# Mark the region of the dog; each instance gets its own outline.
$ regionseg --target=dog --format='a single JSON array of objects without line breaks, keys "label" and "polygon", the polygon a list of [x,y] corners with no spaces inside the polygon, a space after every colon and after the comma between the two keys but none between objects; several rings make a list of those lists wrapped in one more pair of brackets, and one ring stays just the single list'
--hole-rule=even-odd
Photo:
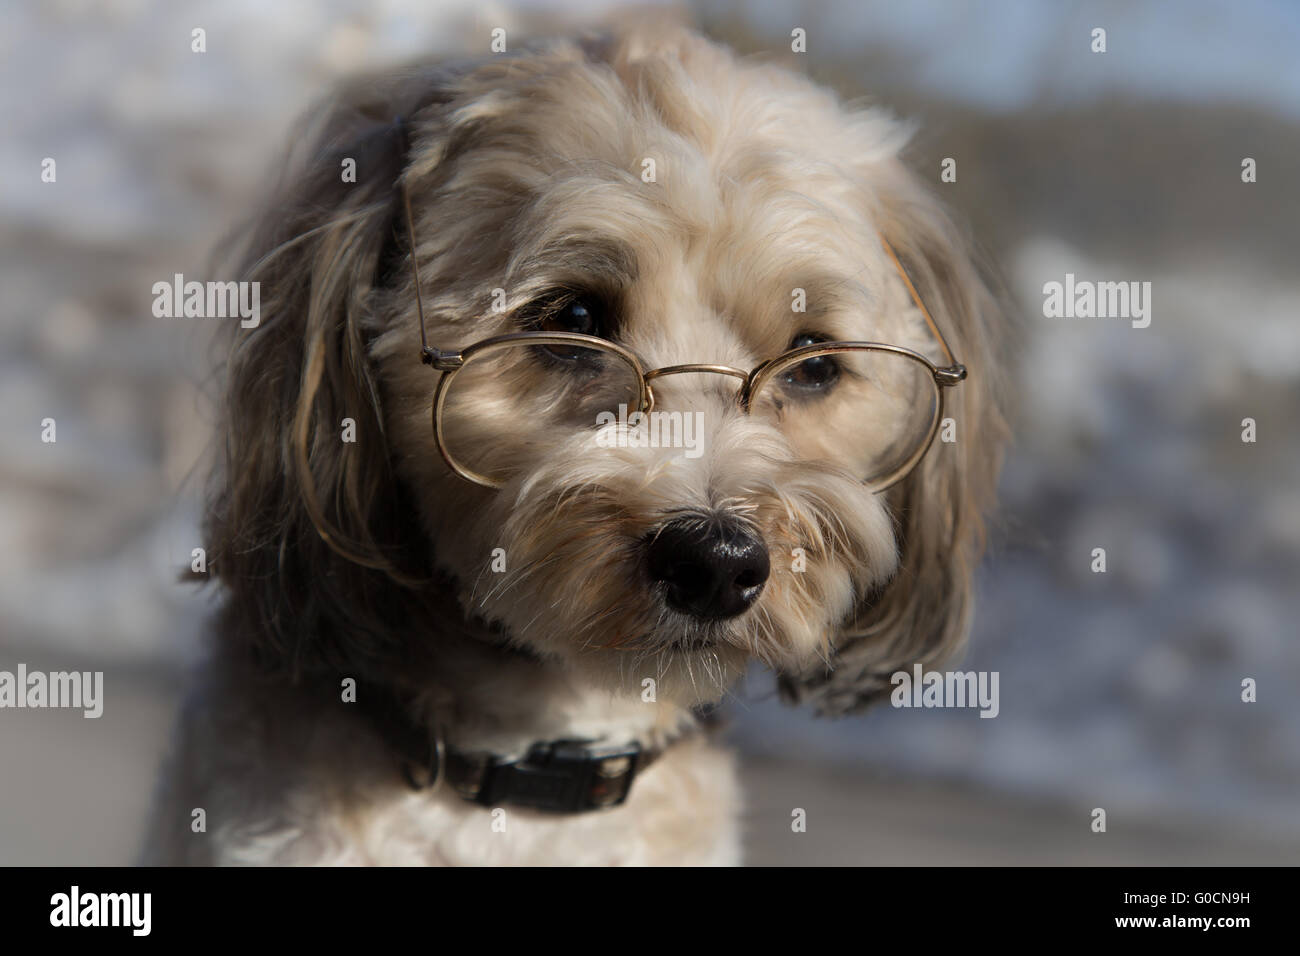
[{"label": "dog", "polygon": [[731,754],[716,743],[716,709],[755,660],[774,672],[783,699],[831,716],[856,711],[882,695],[894,670],[940,663],[961,644],[1007,427],[1000,363],[1007,322],[960,229],[900,156],[909,128],[880,109],[848,110],[831,92],[784,68],[743,59],[689,30],[642,28],[354,81],[308,120],[275,198],[242,242],[241,279],[260,283],[261,323],[227,330],[220,447],[203,530],[221,600],[208,661],[188,698],[155,808],[146,862],[204,864],[738,864],[742,799]]}]

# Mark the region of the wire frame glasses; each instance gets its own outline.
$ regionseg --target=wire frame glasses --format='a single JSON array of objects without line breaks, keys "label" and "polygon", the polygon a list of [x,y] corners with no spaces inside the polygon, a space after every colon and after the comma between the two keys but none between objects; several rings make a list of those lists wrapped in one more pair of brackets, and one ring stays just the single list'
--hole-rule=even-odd
[{"label": "wire frame glasses", "polygon": [[463,479],[486,487],[499,488],[542,454],[593,429],[607,428],[606,443],[659,444],[691,440],[690,403],[660,409],[655,388],[665,377],[687,374],[719,376],[730,383],[731,398],[742,411],[775,423],[799,458],[822,462],[851,472],[879,492],[905,477],[929,449],[943,417],[946,391],[965,379],[968,371],[956,360],[890,245],[880,238],[935,337],[948,364],[939,366],[917,351],[885,343],[848,341],[821,342],[792,349],[749,369],[710,364],[690,364],[648,369],[634,352],[609,340],[572,332],[517,332],[493,336],[458,350],[443,350],[427,343],[409,198],[403,189],[421,331],[421,358],[441,374],[432,401],[432,424],[439,452],[449,467]]}]

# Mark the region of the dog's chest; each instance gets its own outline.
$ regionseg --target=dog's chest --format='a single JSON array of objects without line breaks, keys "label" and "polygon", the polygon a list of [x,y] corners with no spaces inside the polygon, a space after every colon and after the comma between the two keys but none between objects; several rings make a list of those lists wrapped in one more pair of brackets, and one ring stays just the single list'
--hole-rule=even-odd
[{"label": "dog's chest", "polygon": [[[155,836],[148,862],[274,865],[722,865],[739,863],[739,797],[733,756],[696,732],[678,740],[634,779],[627,801],[615,808],[575,813],[546,813],[512,805],[486,806],[466,801],[445,783],[438,789],[415,790],[403,779],[396,754],[371,724],[343,707],[299,693],[272,694],[239,692],[248,685],[227,679],[196,695],[181,724],[176,754],[154,815]],[[535,732],[544,736],[643,737],[614,703],[588,708],[584,719],[567,698],[566,708]],[[199,833],[190,825],[196,808],[204,808],[207,830]],[[488,739],[462,736],[469,743],[509,752]]]}]

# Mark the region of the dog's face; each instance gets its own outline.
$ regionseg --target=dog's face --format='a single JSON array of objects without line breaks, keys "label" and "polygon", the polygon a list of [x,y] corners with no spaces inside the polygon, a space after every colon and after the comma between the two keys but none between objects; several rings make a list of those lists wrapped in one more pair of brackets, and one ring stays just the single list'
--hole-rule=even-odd
[{"label": "dog's face", "polygon": [[[464,480],[440,456],[430,419],[439,373],[420,363],[415,282],[398,272],[373,290],[341,289],[357,304],[358,358],[375,371],[374,415],[396,476],[415,505],[435,564],[454,580],[464,612],[497,625],[511,641],[609,688],[639,692],[653,678],[658,698],[690,703],[717,698],[755,657],[786,673],[818,674],[847,649],[840,635],[851,626],[874,633],[858,651],[859,681],[900,654],[933,658],[959,633],[979,508],[991,482],[999,430],[980,375],[987,373],[987,298],[932,200],[919,190],[894,158],[903,138],[892,119],[843,111],[831,95],[784,71],[745,65],[696,37],[679,35],[657,42],[629,40],[598,51],[571,46],[488,62],[457,76],[406,121],[411,139],[402,159],[430,345],[455,350],[506,332],[575,331],[605,339],[634,354],[646,371],[692,363],[748,370],[794,347],[818,341],[881,341],[937,357],[937,345],[879,240],[886,234],[900,247],[973,380],[948,412],[963,430],[953,448],[936,445],[902,485],[882,494],[864,482],[853,453],[865,436],[888,431],[903,412],[844,363],[825,359],[793,369],[779,398],[742,407],[738,375],[704,370],[662,375],[652,381],[656,413],[671,413],[680,443],[636,442],[621,423],[603,425],[594,412],[616,412],[611,374],[591,353],[563,345],[510,350],[457,371],[442,428],[457,457],[500,478],[493,489]],[[392,205],[376,234],[392,229]]]}]

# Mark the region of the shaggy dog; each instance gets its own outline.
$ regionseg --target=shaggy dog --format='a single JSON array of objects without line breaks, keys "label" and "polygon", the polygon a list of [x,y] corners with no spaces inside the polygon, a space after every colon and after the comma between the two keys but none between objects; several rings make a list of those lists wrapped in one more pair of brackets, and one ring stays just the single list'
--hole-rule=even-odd
[{"label": "shaggy dog", "polygon": [[878,697],[896,669],[939,662],[961,642],[970,611],[971,580],[1005,435],[996,364],[1002,317],[943,208],[898,159],[907,134],[888,114],[846,110],[831,93],[782,68],[746,62],[690,32],[640,30],[354,83],[317,116],[274,202],[247,239],[240,279],[261,282],[262,322],[254,329],[229,323],[222,447],[204,531],[223,599],[211,660],[185,708],[146,858],[155,862],[294,864],[727,864],[739,861],[739,798],[731,756],[710,741],[710,712],[755,658],[774,671],[785,699],[838,715]]}]

